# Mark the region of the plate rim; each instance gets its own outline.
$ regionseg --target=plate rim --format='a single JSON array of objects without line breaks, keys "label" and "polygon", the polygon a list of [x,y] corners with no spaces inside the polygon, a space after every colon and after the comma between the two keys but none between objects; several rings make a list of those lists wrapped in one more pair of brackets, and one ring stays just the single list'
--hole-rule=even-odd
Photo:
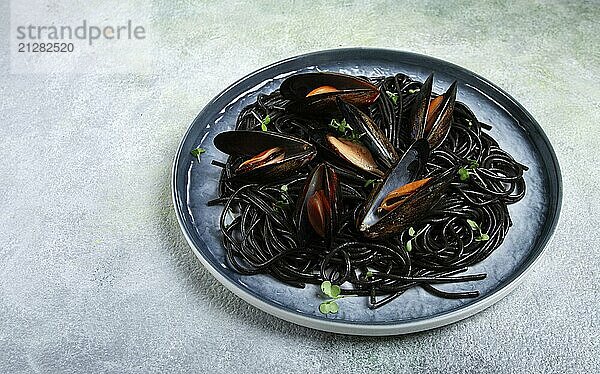
[{"label": "plate rim", "polygon": [[[441,327],[469,317],[491,306],[506,296],[522,282],[525,276],[541,258],[554,235],[562,206],[562,175],[556,154],[549,140],[540,125],[524,107],[504,90],[485,78],[467,69],[453,63],[427,55],[388,48],[351,47],[321,50],[298,55],[274,62],[245,75],[228,86],[208,102],[189,125],[178,146],[172,166],[171,175],[171,196],[179,226],[189,246],[206,269],[225,287],[246,302],[269,314],[284,320],[306,327],[328,332],[354,335],[381,336],[407,334]],[[415,59],[423,58],[469,75],[496,91],[512,104],[518,108],[527,119],[549,152],[545,157],[549,157],[554,167],[556,186],[556,204],[550,207],[549,214],[550,224],[545,223],[546,234],[538,245],[539,251],[530,255],[521,266],[520,271],[514,278],[487,295],[469,305],[433,316],[406,322],[392,323],[369,324],[339,320],[330,320],[304,315],[279,307],[275,304],[261,299],[240,287],[226,277],[205,258],[197,247],[188,230],[180,204],[180,197],[178,191],[177,177],[185,143],[196,123],[218,100],[238,85],[265,71],[296,60],[302,60],[323,55],[357,52],[357,51],[378,54],[394,54]]]}]

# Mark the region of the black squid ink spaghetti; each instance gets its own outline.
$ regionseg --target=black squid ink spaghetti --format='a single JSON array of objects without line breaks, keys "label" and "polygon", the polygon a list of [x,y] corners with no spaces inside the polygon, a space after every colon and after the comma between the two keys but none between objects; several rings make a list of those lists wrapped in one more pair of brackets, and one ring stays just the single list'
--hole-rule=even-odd
[{"label": "black squid ink spaghetti", "polygon": [[484,260],[502,243],[511,225],[507,206],[521,200],[526,195],[523,174],[527,167],[517,162],[486,132],[492,126],[480,122],[466,105],[456,100],[457,83],[440,95],[432,92],[433,74],[423,84],[404,75],[366,78],[333,73],[309,73],[290,76],[271,94],[258,96],[256,102],[244,108],[238,116],[235,130],[217,134],[214,145],[229,156],[226,162],[213,161],[213,165],[222,168],[217,197],[209,203],[223,205],[220,228],[228,265],[241,275],[267,274],[293,287],[317,284],[330,299],[320,306],[321,313],[335,313],[339,309],[334,300],[349,295],[364,296],[371,309],[378,308],[397,298],[409,288],[418,287],[441,298],[473,298],[480,294],[476,291],[450,292],[440,289],[439,284],[482,280],[486,274],[462,274],[472,265]]}]

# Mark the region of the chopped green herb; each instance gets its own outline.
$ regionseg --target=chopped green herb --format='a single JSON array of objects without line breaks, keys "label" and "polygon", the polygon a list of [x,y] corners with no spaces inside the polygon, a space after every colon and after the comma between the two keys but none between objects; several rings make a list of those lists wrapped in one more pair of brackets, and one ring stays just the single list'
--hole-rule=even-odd
[{"label": "chopped green herb", "polygon": [[194,149],[189,153],[193,156],[199,158],[201,154],[205,153],[207,151],[204,148],[198,147]]},{"label": "chopped green herb", "polygon": [[374,179],[369,179],[365,182],[364,187],[369,187],[367,186],[373,185],[376,180]]},{"label": "chopped green herb", "polygon": [[364,133],[360,134],[357,133],[353,130],[351,130],[350,134],[345,135],[344,138],[354,142],[356,143],[360,142],[360,138],[364,135]]},{"label": "chopped green herb", "polygon": [[280,195],[281,199],[275,202],[274,206],[283,210],[287,208],[289,206],[290,202],[289,196],[287,194],[288,188],[289,187],[285,184],[280,187],[281,192]]},{"label": "chopped green herb", "polygon": [[411,89],[407,91],[409,94],[413,94],[418,92],[421,90],[418,88],[414,89]]},{"label": "chopped green herb", "polygon": [[372,278],[373,276],[373,272],[371,271],[367,271],[366,274],[366,278]]},{"label": "chopped green herb", "polygon": [[271,119],[269,115],[265,115],[267,116],[262,120],[261,125],[261,127],[262,131],[266,131],[268,130],[267,125],[270,123]]},{"label": "chopped green herb", "polygon": [[340,122],[336,119],[332,119],[329,126],[337,130],[341,134],[343,138],[350,140],[354,142],[358,142],[359,140],[364,134],[360,134],[355,132],[349,124],[343,118]]},{"label": "chopped green herb", "polygon": [[397,93],[393,93],[389,91],[386,91],[387,94],[393,103],[395,105],[396,105],[399,98],[399,95]]},{"label": "chopped green herb", "polygon": [[489,240],[489,235],[484,233],[482,234],[481,234],[477,237],[474,239],[477,241],[485,241]]},{"label": "chopped green herb", "polygon": [[474,170],[475,169],[479,167],[479,164],[477,160],[474,160],[468,159],[469,164],[468,169]]},{"label": "chopped green herb", "polygon": [[331,127],[335,129],[342,134],[346,134],[347,129],[353,130],[352,129],[347,123],[345,119],[340,120],[339,122],[336,118],[332,119],[329,125]]},{"label": "chopped green herb", "polygon": [[475,230],[479,230],[479,226],[478,225],[475,221],[468,219],[466,220],[469,225],[471,228],[471,229],[475,231]]},{"label": "chopped green herb", "polygon": [[486,233],[482,233],[480,226],[474,221],[467,218],[467,222],[473,231],[479,231],[479,236],[475,237],[475,241],[485,241],[489,240],[489,235]]},{"label": "chopped green herb", "polygon": [[459,176],[461,181],[465,181],[469,179],[470,175],[470,171],[474,170],[479,167],[479,162],[476,160],[467,159],[469,160],[467,160],[469,164],[467,166],[459,168],[458,172],[457,172]]},{"label": "chopped green herb", "polygon": [[413,244],[412,241],[418,236],[426,230],[423,229],[417,232],[414,228],[414,227],[410,226],[408,230],[408,235],[412,238],[406,242],[404,246],[405,250],[408,252],[412,251]]}]

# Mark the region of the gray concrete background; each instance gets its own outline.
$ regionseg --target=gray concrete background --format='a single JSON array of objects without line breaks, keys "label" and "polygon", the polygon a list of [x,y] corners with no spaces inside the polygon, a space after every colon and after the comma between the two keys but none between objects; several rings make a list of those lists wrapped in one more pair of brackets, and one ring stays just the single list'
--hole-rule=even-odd
[{"label": "gray concrete background", "polygon": [[[592,2],[521,1],[508,4],[499,1],[389,2],[354,3],[349,1],[297,2],[221,2],[157,1],[151,4],[149,33],[154,33],[153,68],[149,74],[9,74],[9,12],[6,0],[0,6],[0,30],[3,34],[0,61],[0,332],[0,372],[172,372],[197,371],[233,373],[276,372],[318,373],[323,372],[505,372],[599,372],[600,364],[598,300],[600,253],[597,247],[600,203],[597,198],[599,172],[600,6]],[[180,233],[170,201],[170,166],[179,140],[198,111],[229,83],[266,64],[304,52],[340,46],[377,46],[413,51],[445,59],[481,74],[509,92],[534,115],[554,145],[563,170],[564,202],[560,223],[545,256],[512,294],[485,312],[451,326],[409,336],[373,338],[339,336],[295,326],[256,310],[226,291],[198,262]]]}]

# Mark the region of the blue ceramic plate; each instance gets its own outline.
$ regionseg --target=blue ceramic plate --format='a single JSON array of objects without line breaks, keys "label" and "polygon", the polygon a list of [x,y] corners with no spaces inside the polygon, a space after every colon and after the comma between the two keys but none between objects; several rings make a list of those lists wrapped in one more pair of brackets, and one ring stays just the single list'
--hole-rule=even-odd
[{"label": "blue ceramic plate", "polygon": [[[561,177],[557,159],[547,138],[537,123],[526,110],[505,92],[480,76],[450,63],[426,56],[392,50],[352,48],[323,51],[295,57],[270,65],[243,78],[226,89],[209,103],[198,115],[183,138],[174,161],[172,184],[174,204],[181,228],[193,251],[204,265],[224,286],[249,303],[273,315],[304,326],[339,333],[367,335],[386,335],[407,333],[434,328],[471,316],[498,301],[514,288],[539,257],[550,238],[557,222],[561,203]],[[259,93],[268,93],[278,88],[283,79],[292,74],[317,70],[368,76],[401,73],[422,81],[431,73],[435,73],[435,91],[442,92],[454,80],[458,81],[458,99],[468,105],[480,120],[493,125],[491,134],[516,160],[530,167],[525,174],[527,193],[523,200],[509,207],[513,224],[504,242],[490,257],[470,269],[472,273],[484,272],[489,275],[482,281],[443,286],[447,290],[480,290],[481,296],[475,299],[449,300],[435,297],[418,288],[411,289],[392,303],[375,311],[368,309],[364,298],[348,298],[340,301],[339,314],[322,315],[318,310],[317,286],[310,285],[303,289],[289,287],[267,276],[242,276],[229,269],[225,263],[218,222],[221,206],[207,207],[207,201],[217,196],[217,183],[221,169],[210,164],[211,160],[226,161],[226,156],[214,148],[212,139],[220,132],[234,128],[236,118],[241,109],[254,101]],[[190,155],[190,151],[200,145],[208,151],[198,160]]]}]

